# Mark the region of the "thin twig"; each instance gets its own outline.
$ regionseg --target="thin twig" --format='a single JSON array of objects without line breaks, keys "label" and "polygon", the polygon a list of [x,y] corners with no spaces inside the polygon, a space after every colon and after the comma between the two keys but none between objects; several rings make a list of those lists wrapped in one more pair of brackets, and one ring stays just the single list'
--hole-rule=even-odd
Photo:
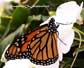
[{"label": "thin twig", "polygon": [[[80,39],[76,37],[74,39],[78,41],[80,41]],[[84,42],[83,38],[82,40],[81,38],[81,42]]]},{"label": "thin twig", "polygon": [[[79,43],[79,47],[78,48],[82,47],[81,46],[82,39],[81,41],[82,38],[81,35],[77,29],[74,29],[74,30],[79,36],[80,42]],[[74,59],[70,67],[71,68],[72,68],[77,58],[79,52],[77,51],[75,55]]]},{"label": "thin twig", "polygon": [[35,6],[39,1],[40,0],[36,0],[32,6],[31,8],[35,7]]},{"label": "thin twig", "polygon": [[74,29],[83,35],[84,35],[84,32],[75,27],[72,28]]}]

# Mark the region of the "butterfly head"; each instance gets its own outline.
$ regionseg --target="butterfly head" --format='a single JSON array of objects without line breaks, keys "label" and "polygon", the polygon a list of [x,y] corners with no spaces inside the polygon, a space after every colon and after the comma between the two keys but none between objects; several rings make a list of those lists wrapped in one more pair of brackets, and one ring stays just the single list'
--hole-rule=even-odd
[{"label": "butterfly head", "polygon": [[48,25],[49,29],[47,30],[50,32],[58,32],[57,29],[57,28],[60,26],[55,24],[55,19],[53,18],[51,18]]}]

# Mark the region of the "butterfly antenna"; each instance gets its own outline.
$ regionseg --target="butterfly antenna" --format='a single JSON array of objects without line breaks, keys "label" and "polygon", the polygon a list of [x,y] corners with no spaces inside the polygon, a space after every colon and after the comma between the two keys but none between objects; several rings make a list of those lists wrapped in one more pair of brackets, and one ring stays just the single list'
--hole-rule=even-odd
[{"label": "butterfly antenna", "polygon": [[70,25],[74,23],[65,24],[57,22],[56,23],[60,25],[60,24],[63,25]]},{"label": "butterfly antenna", "polygon": [[68,45],[67,44],[58,37],[58,38],[64,45]]},{"label": "butterfly antenna", "polygon": [[[60,41],[65,45],[68,45],[66,43],[59,38],[59,32],[57,30],[57,36]],[[58,24],[57,29],[59,26],[60,25],[70,25],[74,23],[65,24],[57,22],[56,23]]]},{"label": "butterfly antenna", "polygon": [[57,36],[60,41],[61,42],[65,45],[67,45],[64,41],[59,38],[59,32],[57,32]]}]

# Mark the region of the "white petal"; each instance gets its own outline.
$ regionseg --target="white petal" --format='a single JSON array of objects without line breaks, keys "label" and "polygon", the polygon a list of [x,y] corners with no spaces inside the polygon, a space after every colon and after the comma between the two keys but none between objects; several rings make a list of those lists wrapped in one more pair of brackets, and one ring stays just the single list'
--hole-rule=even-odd
[{"label": "white petal", "polygon": [[[59,37],[65,44],[64,44],[59,40],[58,42],[60,43],[58,45],[59,45],[59,47],[62,50],[63,53],[67,53],[69,50],[73,42],[73,39],[74,39],[74,32],[72,28],[71,29],[69,27],[66,27],[67,25],[64,26],[61,26],[59,27],[58,32],[59,32]],[[69,26],[69,25],[68,25]],[[63,28],[62,27],[63,27]],[[66,45],[65,45],[66,44]]]},{"label": "white petal", "polygon": [[59,60],[57,60],[57,62],[51,65],[47,66],[36,65],[32,63],[27,59],[20,59],[22,60],[18,59],[16,60],[11,60],[7,62],[3,68],[59,68]]},{"label": "white petal", "polygon": [[69,22],[75,23],[77,18],[80,14],[82,9],[83,4],[82,2],[80,7],[75,1],[69,1],[71,2],[67,2],[62,4],[57,8],[56,14],[59,18],[58,19],[59,22],[67,23],[71,23]]},{"label": "white petal", "polygon": [[12,2],[20,3],[20,0],[5,0],[5,2],[9,2],[14,1]]},{"label": "white petal", "polygon": [[18,60],[11,60],[7,62],[3,68],[28,68],[29,63],[28,60],[20,60],[16,59]]},{"label": "white petal", "polygon": [[45,21],[41,24],[39,25],[41,26],[45,24],[48,24],[51,18],[54,18],[55,20],[55,16],[52,16],[50,17]]},{"label": "white petal", "polygon": [[[71,29],[72,25],[62,25],[60,26],[59,26],[58,30],[59,34],[58,45],[59,56],[60,62],[62,60],[63,56],[62,55],[67,53],[70,49],[73,42],[74,36],[74,32],[72,28]],[[60,38],[61,40],[62,41],[59,40]]]}]

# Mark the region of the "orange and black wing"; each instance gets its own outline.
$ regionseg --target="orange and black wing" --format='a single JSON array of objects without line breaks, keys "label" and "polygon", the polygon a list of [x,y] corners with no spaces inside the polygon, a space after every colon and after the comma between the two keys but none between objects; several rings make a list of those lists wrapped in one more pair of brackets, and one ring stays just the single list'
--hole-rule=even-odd
[{"label": "orange and black wing", "polygon": [[7,50],[5,54],[5,56],[7,60],[14,59],[18,59],[25,58],[23,59],[27,58],[32,62],[38,65],[49,65],[55,63],[58,57],[58,53],[57,42],[57,33],[56,35],[57,31],[58,25],[57,27],[53,21],[53,19],[51,19],[49,23],[50,24],[46,24],[42,26],[41,26],[35,30],[28,34],[23,36],[19,39],[18,38],[16,43],[11,45]]}]

